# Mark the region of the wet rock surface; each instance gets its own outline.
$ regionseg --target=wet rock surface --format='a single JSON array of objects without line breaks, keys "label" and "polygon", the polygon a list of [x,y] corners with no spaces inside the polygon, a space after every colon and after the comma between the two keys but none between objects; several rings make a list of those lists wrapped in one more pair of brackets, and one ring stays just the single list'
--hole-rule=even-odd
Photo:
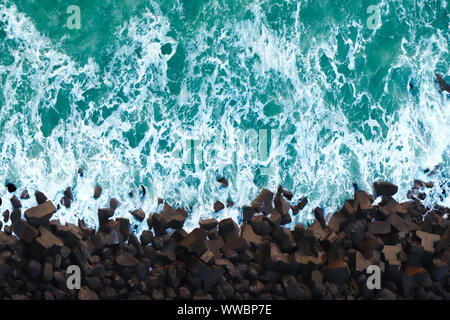
[{"label": "wet rock surface", "polygon": [[[198,221],[200,226],[187,233],[183,227],[188,214],[183,208],[175,209],[165,202],[161,212],[148,214],[139,209],[131,211],[133,223],[142,223],[148,227],[137,237],[131,228],[132,224],[127,218],[112,218],[119,203],[114,198],[109,202],[109,206],[98,210],[99,230],[90,229],[81,219],[77,225],[50,219],[57,209],[40,191],[35,193],[38,205],[32,208],[24,208],[24,219],[18,216],[0,232],[0,299],[82,300],[113,299],[277,299],[450,299],[449,265],[450,261],[450,209],[437,206],[429,210],[416,198],[400,204],[392,198],[399,188],[388,182],[376,182],[373,197],[361,189],[333,215],[326,217],[322,208],[313,209],[315,222],[309,226],[298,225],[288,228],[292,215],[298,214],[307,204],[306,197],[294,203],[292,193],[280,187],[275,194],[265,188],[251,204],[241,209],[241,226],[230,218],[219,220],[211,218]],[[380,290],[367,288],[367,267],[377,265],[381,271],[381,286]],[[69,276],[67,267],[77,265],[81,271],[80,289],[69,289],[66,282]],[[18,198],[12,198],[11,203],[20,214],[22,206]],[[76,201],[69,187],[63,194],[69,201]],[[211,209],[218,211],[225,209],[221,202]],[[9,219],[9,211],[3,214],[5,224]],[[374,205],[374,197],[383,197],[379,203]]]}]

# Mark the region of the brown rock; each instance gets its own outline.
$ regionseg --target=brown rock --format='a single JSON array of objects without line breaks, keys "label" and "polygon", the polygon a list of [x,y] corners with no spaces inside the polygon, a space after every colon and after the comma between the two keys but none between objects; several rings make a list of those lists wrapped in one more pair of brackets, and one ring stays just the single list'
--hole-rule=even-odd
[{"label": "brown rock", "polygon": [[125,268],[135,267],[139,262],[134,256],[127,252],[123,251],[117,255],[115,260],[117,265],[120,267]]},{"label": "brown rock", "polygon": [[284,190],[283,189],[280,185],[275,196],[274,202],[275,206],[275,210],[279,212],[282,216],[285,215],[287,215],[289,212],[290,206],[288,202],[284,197],[283,194],[282,196]]},{"label": "brown rock", "polygon": [[131,215],[135,218],[140,222],[142,222],[145,218],[145,214],[143,210],[141,209],[135,209],[137,210],[130,211]]},{"label": "brown rock", "polygon": [[10,214],[9,210],[5,210],[3,213],[3,220],[6,224],[9,220],[9,214]]},{"label": "brown rock", "polygon": [[15,194],[10,200],[13,207],[14,208],[21,208],[22,206],[21,202],[17,197]]},{"label": "brown rock", "polygon": [[114,214],[114,210],[110,208],[99,208],[98,211],[98,216],[99,224],[102,225],[106,223]]},{"label": "brown rock", "polygon": [[41,192],[40,191],[36,191],[35,193],[35,197],[38,204],[39,205],[45,203],[47,201],[47,197]]},{"label": "brown rock", "polygon": [[206,234],[205,230],[200,228],[197,228],[192,231],[179,243],[179,247],[185,250],[186,252],[193,253],[197,254],[198,257],[201,257],[207,249],[206,242]]},{"label": "brown rock", "polygon": [[225,241],[229,238],[234,238],[239,236],[239,228],[235,222],[230,218],[226,218],[228,219],[221,220],[219,223],[218,227],[219,233],[225,240]]},{"label": "brown rock", "polygon": [[442,76],[441,75],[436,73],[435,75],[439,85],[440,89],[442,92],[447,91],[445,92],[450,93],[450,85],[446,83]]},{"label": "brown rock", "polygon": [[53,204],[50,200],[47,200],[47,201],[41,204],[36,207],[31,208],[25,211],[25,216],[26,218],[30,223],[31,224],[35,226],[47,225],[48,224],[51,217],[56,211],[56,209]]},{"label": "brown rock", "polygon": [[26,189],[24,190],[23,191],[20,196],[20,199],[25,199],[25,200],[30,198],[28,191]]},{"label": "brown rock", "polygon": [[273,199],[273,193],[267,189],[263,189],[259,195],[254,199],[251,205],[255,210],[263,212],[265,214],[269,214],[273,211],[273,207],[272,203]]},{"label": "brown rock", "polygon": [[219,201],[215,202],[213,207],[214,207],[215,212],[218,212],[224,209],[225,207],[223,203]]},{"label": "brown rock", "polygon": [[276,240],[283,252],[292,252],[296,250],[297,246],[296,242],[290,230],[284,227],[276,227],[273,232],[273,238]]},{"label": "brown rock", "polygon": [[391,224],[387,221],[375,221],[368,224],[368,232],[375,235],[380,234],[389,234],[391,231]]},{"label": "brown rock", "polygon": [[318,207],[314,209],[314,215],[315,219],[319,222],[322,227],[323,228],[327,227],[326,226],[325,216],[323,210],[319,207]]},{"label": "brown rock", "polygon": [[397,193],[398,189],[399,188],[395,185],[389,182],[376,182],[373,184],[375,195],[376,197],[381,196],[392,196]]},{"label": "brown rock", "polygon": [[38,235],[38,231],[24,220],[22,219],[15,221],[12,225],[12,229],[17,236],[23,241],[28,244],[31,244],[33,241]]},{"label": "brown rock", "polygon": [[248,241],[246,242],[255,248],[256,248],[260,247],[263,243],[263,238],[255,233],[253,229],[252,225],[246,224],[245,223],[242,229],[241,236],[244,240]]},{"label": "brown rock", "polygon": [[211,219],[200,220],[199,222],[200,228],[201,228],[207,231],[212,230],[217,228],[218,223],[217,219],[213,218],[209,218]]},{"label": "brown rock", "polygon": [[440,236],[435,234],[424,232],[420,230],[417,230],[416,232],[416,236],[420,238],[421,240],[422,245],[425,250],[426,251],[430,252],[434,252],[435,251],[434,247],[434,243],[439,241],[440,240]]},{"label": "brown rock", "polygon": [[96,185],[94,189],[94,193],[93,197],[96,199],[98,199],[101,195],[102,191],[102,187],[101,187],[97,185]]},{"label": "brown rock", "polygon": [[69,200],[73,201],[73,195],[72,191],[70,187],[67,187],[65,191],[64,190],[64,194]]},{"label": "brown rock", "polygon": [[203,284],[203,289],[208,293],[217,282],[224,272],[223,268],[214,268],[210,267],[203,262],[199,259],[194,256],[188,261],[186,268],[193,274],[201,279]]},{"label": "brown rock", "polygon": [[372,205],[373,201],[373,198],[364,191],[360,190],[355,193],[354,200],[354,206],[356,206],[361,213],[364,214],[371,213],[375,211],[375,209]]},{"label": "brown rock", "polygon": [[78,245],[82,239],[83,237],[83,233],[81,229],[77,226],[71,223],[67,223],[64,225],[58,224],[53,224],[54,228],[54,233],[57,237],[61,238],[68,247],[73,247]]},{"label": "brown rock", "polygon": [[82,286],[79,291],[78,294],[78,299],[81,300],[99,300],[99,296],[95,292],[91,290],[87,287],[86,286]]},{"label": "brown rock", "polygon": [[43,257],[44,255],[53,254],[59,252],[64,245],[64,243],[47,229],[41,226],[39,229],[40,234],[31,245],[32,252],[36,255]]},{"label": "brown rock", "polygon": [[306,197],[302,197],[298,204],[291,207],[293,212],[293,215],[297,215],[307,204],[308,203],[308,199]]},{"label": "brown rock", "polygon": [[244,222],[248,222],[247,223],[251,222],[256,213],[255,209],[253,207],[247,206],[243,206],[242,209],[243,218]]},{"label": "brown rock", "polygon": [[117,208],[120,204],[119,201],[115,198],[111,198],[109,203],[109,207],[114,210],[117,209]]},{"label": "brown rock", "polygon": [[255,215],[257,216],[254,216],[251,222],[252,227],[255,233],[259,235],[266,234],[270,234],[272,231],[272,226],[266,221],[264,217],[260,215]]},{"label": "brown rock", "polygon": [[227,179],[226,179],[223,177],[220,178],[216,181],[220,183],[222,187],[226,187],[228,186],[228,182]]}]

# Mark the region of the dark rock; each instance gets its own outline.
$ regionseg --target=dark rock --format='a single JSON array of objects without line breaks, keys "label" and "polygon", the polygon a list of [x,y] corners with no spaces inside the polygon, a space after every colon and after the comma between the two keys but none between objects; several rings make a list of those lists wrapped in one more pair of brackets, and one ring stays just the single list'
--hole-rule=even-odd
[{"label": "dark rock", "polygon": [[41,274],[42,269],[42,265],[37,261],[33,259],[32,258],[29,262],[28,267],[28,275],[33,279],[37,279]]},{"label": "dark rock", "polygon": [[279,212],[282,216],[287,215],[288,215],[290,207],[290,206],[287,200],[284,198],[283,193],[284,190],[283,189],[280,185],[275,196],[274,202],[275,206],[275,210]]},{"label": "dark rock", "polygon": [[231,218],[227,218],[220,221],[218,227],[219,233],[225,240],[238,237],[239,235],[239,228],[235,222]]},{"label": "dark rock", "polygon": [[153,240],[153,234],[150,230],[147,230],[143,231],[140,237],[140,240],[142,245],[146,245],[152,242]]},{"label": "dark rock", "polygon": [[12,234],[12,227],[10,226],[5,226],[4,229],[5,234],[7,234],[9,236],[13,235]]},{"label": "dark rock", "polygon": [[26,188],[25,191],[24,189],[20,196],[20,199],[24,199],[25,200],[30,198],[29,194]]},{"label": "dark rock", "polygon": [[400,293],[406,298],[411,296],[412,292],[417,285],[417,283],[414,279],[413,277],[409,276],[405,273],[402,273],[400,277],[399,284]]},{"label": "dark rock", "polygon": [[69,200],[73,201],[73,195],[72,191],[70,187],[67,187],[65,191],[64,190],[64,194]]},{"label": "dark rock", "polygon": [[26,210],[25,212],[25,216],[26,218],[30,223],[31,224],[35,226],[48,225],[50,217],[56,212],[56,209],[53,204],[50,200],[48,200],[43,203],[40,204],[36,207],[31,208]]},{"label": "dark rock", "polygon": [[12,223],[13,223],[21,218],[22,214],[21,213],[21,209],[17,208],[14,208],[12,212],[11,213],[10,218]]},{"label": "dark rock", "polygon": [[204,229],[207,231],[212,230],[217,228],[218,223],[217,219],[213,218],[209,218],[211,219],[200,220],[199,222],[200,228]]},{"label": "dark rock", "polygon": [[36,256],[43,257],[46,255],[53,254],[59,252],[64,245],[64,243],[47,229],[41,226],[39,230],[40,235],[31,243],[30,249],[34,254]]},{"label": "dark rock", "polygon": [[398,245],[394,246],[390,245],[385,245],[382,251],[384,255],[385,259],[389,266],[391,271],[397,271],[399,270],[401,266],[401,262],[398,257],[399,255],[402,251],[402,247]]},{"label": "dark rock", "polygon": [[159,214],[153,214],[152,219],[152,224],[156,235],[160,235],[164,233],[167,228],[180,229],[182,228],[186,219],[188,215],[185,210],[180,208],[176,210],[166,203],[165,202],[162,212]]},{"label": "dark rock", "polygon": [[319,222],[322,227],[323,228],[327,227],[326,226],[325,216],[323,210],[319,207],[318,207],[314,209],[314,215],[315,219]]},{"label": "dark rock", "polygon": [[256,212],[254,208],[249,206],[243,206],[242,209],[243,218],[244,222],[248,222],[247,223],[251,222]]},{"label": "dark rock", "polygon": [[236,236],[237,237],[228,237],[225,241],[225,243],[221,250],[225,253],[228,251],[232,251],[233,250],[239,252],[246,250],[248,248],[248,244],[246,240],[240,237]]},{"label": "dark rock", "polygon": [[283,252],[293,252],[297,247],[297,246],[296,242],[290,230],[284,227],[278,227],[274,229],[273,234],[273,238],[276,240]]},{"label": "dark rock", "polygon": [[126,268],[135,267],[139,262],[139,260],[138,260],[129,253],[124,251],[117,255],[115,260],[117,265],[122,268]]},{"label": "dark rock", "polygon": [[8,183],[6,186],[7,189],[9,193],[12,193],[16,191],[17,189],[15,185],[11,183]]},{"label": "dark rock", "polygon": [[13,207],[14,208],[21,208],[22,206],[21,202],[17,197],[15,194],[10,200]]},{"label": "dark rock", "polygon": [[268,216],[268,220],[267,220],[270,224],[271,226],[276,227],[280,225],[282,221],[282,217],[280,213],[276,211],[274,211]]},{"label": "dark rock", "polygon": [[257,216],[254,216],[251,222],[252,227],[255,233],[259,235],[268,234],[270,234],[272,231],[272,226],[265,220],[263,216],[259,215],[255,215]]},{"label": "dark rock", "polygon": [[226,179],[223,177],[220,178],[216,181],[220,183],[222,187],[226,187],[228,186],[228,182],[227,179]]},{"label": "dark rock", "polygon": [[224,272],[223,268],[216,268],[210,267],[203,262],[199,259],[193,256],[188,262],[186,266],[189,271],[193,274],[201,279],[203,284],[203,289],[207,292],[209,292],[217,282]]},{"label": "dark rock", "polygon": [[434,281],[439,281],[445,277],[448,277],[449,271],[449,265],[443,261],[437,258],[434,258],[432,262],[431,272],[431,276]]},{"label": "dark rock", "polygon": [[9,220],[9,210],[5,210],[2,215],[3,215],[3,220],[6,224]]},{"label": "dark rock", "polygon": [[145,214],[143,210],[141,209],[137,209],[129,212],[140,222],[142,222],[145,218]]},{"label": "dark rock", "polygon": [[53,266],[51,263],[47,262],[44,265],[42,273],[42,281],[45,282],[50,282],[53,278]]},{"label": "dark rock", "polygon": [[352,250],[354,251],[350,253],[349,262],[349,266],[352,271],[362,272],[366,271],[368,267],[373,263],[366,259],[362,253],[356,250]]},{"label": "dark rock", "polygon": [[128,219],[124,218],[116,218],[116,221],[119,222],[119,231],[122,237],[123,241],[127,241],[129,237],[130,233],[130,223]]},{"label": "dark rock", "polygon": [[79,291],[78,294],[78,299],[81,300],[99,300],[99,296],[95,292],[91,290],[87,287],[86,286],[82,286]]},{"label": "dark rock", "polygon": [[263,243],[263,238],[255,233],[252,226],[253,225],[245,224],[242,229],[241,235],[242,239],[246,240],[246,242],[255,248],[259,248]]},{"label": "dark rock", "polygon": [[391,233],[391,224],[387,221],[375,221],[368,224],[368,232],[375,235],[380,234],[387,234]]},{"label": "dark rock", "polygon": [[360,190],[355,193],[354,200],[354,207],[355,207],[361,212],[362,216],[362,218],[365,218],[365,214],[371,213],[375,211],[375,209],[372,205],[373,201],[373,198],[364,191]]},{"label": "dark rock", "polygon": [[272,203],[273,199],[273,193],[267,189],[263,189],[259,195],[254,199],[251,205],[253,208],[259,212],[263,212],[265,215],[269,214],[273,211],[273,207]]},{"label": "dark rock", "polygon": [[206,242],[206,234],[205,230],[200,228],[197,228],[192,231],[179,243],[179,247],[189,253],[194,253],[199,257],[201,257],[207,249]]},{"label": "dark rock", "polygon": [[435,75],[439,85],[439,87],[442,92],[447,91],[445,92],[450,93],[450,85],[446,83],[442,76],[441,75],[436,73]]},{"label": "dark rock", "polygon": [[95,231],[94,229],[90,228],[88,228],[83,220],[79,219],[78,222],[78,226],[82,232],[83,234],[83,239],[89,239],[94,235]]},{"label": "dark rock", "polygon": [[47,198],[44,193],[40,192],[41,191],[36,191],[35,193],[35,197],[38,204],[39,205],[45,203],[47,200]]},{"label": "dark rock", "polygon": [[62,239],[66,246],[71,247],[77,246],[83,238],[83,233],[81,229],[75,225],[70,223],[66,223],[65,225],[58,224],[54,224],[54,234],[58,237]]},{"label": "dark rock", "polygon": [[409,221],[400,217],[395,213],[392,214],[391,213],[387,219],[387,220],[398,232],[402,232],[407,233],[415,229],[413,222],[409,223],[407,222]]},{"label": "dark rock", "polygon": [[306,197],[302,197],[298,204],[291,207],[292,211],[293,211],[293,215],[297,215],[307,204],[308,203],[308,199]]},{"label": "dark rock", "polygon": [[101,225],[106,223],[114,214],[114,210],[110,208],[99,208],[98,211],[98,216],[99,224]]},{"label": "dark rock", "polygon": [[382,196],[392,196],[397,193],[399,187],[389,182],[375,182],[373,185],[376,198],[377,197],[381,195]]},{"label": "dark rock", "polygon": [[109,203],[109,207],[114,210],[117,209],[117,208],[120,204],[119,201],[115,198],[111,198]]},{"label": "dark rock", "polygon": [[66,208],[70,208],[71,206],[71,200],[67,197],[65,196],[61,198],[60,203],[66,207]]},{"label": "dark rock", "polygon": [[225,207],[223,203],[219,201],[215,202],[213,207],[214,207],[215,212],[218,212],[224,209]]},{"label": "dark rock", "polygon": [[291,300],[297,300],[304,299],[311,296],[311,295],[308,288],[307,287],[303,285],[298,283],[294,276],[290,275],[284,275],[281,280],[287,298]]},{"label": "dark rock", "polygon": [[33,241],[39,234],[38,230],[37,230],[32,226],[22,219],[15,221],[12,225],[12,229],[17,236],[23,241],[28,244],[31,244]]},{"label": "dark rock", "polygon": [[343,230],[348,222],[346,218],[342,212],[341,211],[337,211],[339,212],[334,213],[329,220],[328,225],[328,226],[333,232],[338,233]]},{"label": "dark rock", "polygon": [[407,209],[392,198],[390,197],[384,197],[382,201],[380,202],[378,210],[378,214],[375,216],[379,219],[383,220],[387,219],[390,215],[395,214],[399,214],[397,215],[403,216],[407,213]]},{"label": "dark rock", "polygon": [[280,271],[285,271],[289,263],[289,259],[287,253],[282,253],[276,244],[272,243],[266,243],[263,247],[263,251],[262,261],[263,265],[269,270]]},{"label": "dark rock", "polygon": [[98,199],[101,195],[102,191],[102,187],[101,187],[97,185],[96,185],[94,189],[94,193],[93,197],[96,199]]}]

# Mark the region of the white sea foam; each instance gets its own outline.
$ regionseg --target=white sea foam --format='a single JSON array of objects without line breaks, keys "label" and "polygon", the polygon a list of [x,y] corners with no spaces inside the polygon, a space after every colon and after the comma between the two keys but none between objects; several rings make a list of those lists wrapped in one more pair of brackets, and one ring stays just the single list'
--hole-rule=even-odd
[{"label": "white sea foam", "polygon": [[[167,63],[180,44],[168,35],[170,22],[156,7],[125,23],[117,34],[117,47],[110,63],[101,67],[93,60],[81,66],[37,31],[32,21],[13,6],[0,5],[0,21],[7,22],[6,33],[18,48],[11,52],[15,62],[0,68],[5,105],[0,107],[0,144],[1,158],[0,177],[14,181],[22,189],[41,190],[57,204],[65,187],[72,186],[75,199],[70,209],[61,208],[55,216],[63,221],[76,222],[79,217],[95,226],[97,208],[107,206],[110,197],[117,197],[121,203],[115,215],[130,217],[129,210],[140,207],[149,213],[157,210],[156,197],[162,197],[175,206],[186,206],[191,214],[185,228],[192,229],[197,220],[213,215],[213,202],[231,199],[239,206],[248,204],[261,188],[254,180],[255,169],[276,163],[280,167],[268,179],[266,187],[273,190],[281,183],[295,192],[294,202],[304,195],[309,197],[309,204],[295,222],[311,222],[313,207],[323,206],[329,215],[353,193],[352,181],[368,191],[376,178],[388,179],[400,186],[397,200],[404,200],[413,178],[435,181],[435,188],[429,192],[428,205],[435,201],[448,205],[448,197],[441,198],[441,181],[448,181],[448,151],[450,140],[449,100],[436,89],[434,73],[448,52],[448,36],[439,33],[413,44],[404,38],[403,48],[416,46],[413,55],[405,48],[394,62],[386,78],[385,96],[391,95],[389,85],[396,69],[410,68],[419,94],[401,98],[399,110],[391,114],[367,93],[357,91],[358,74],[347,78],[339,70],[344,67],[354,71],[356,60],[366,58],[366,44],[372,40],[377,31],[364,38],[364,25],[358,21],[347,22],[357,31],[343,40],[347,53],[345,62],[338,59],[339,37],[346,34],[336,25],[326,37],[316,37],[305,33],[301,19],[296,19],[296,36],[282,35],[271,30],[260,7],[254,3],[248,7],[254,15],[252,20],[226,21],[212,30],[203,25],[184,46],[186,50],[185,72],[179,96],[173,98],[168,89]],[[325,97],[328,91],[340,92],[347,85],[353,90],[355,113],[364,99],[369,99],[373,113],[383,114],[383,120],[370,118],[361,123],[361,129],[369,128],[372,133],[382,132],[382,126],[389,128],[385,134],[369,139],[360,131],[353,128],[344,109],[327,101]],[[261,125],[254,120],[255,130],[265,127],[279,130],[278,159],[274,159],[274,149],[267,160],[257,157],[245,137],[250,133],[248,121],[254,113]],[[69,86],[71,110],[46,138],[41,130],[43,112],[56,106],[59,91]],[[269,117],[264,115],[264,91],[271,86],[280,87],[280,93],[272,102],[282,107],[282,113]],[[187,143],[197,140],[194,151],[216,152],[201,164],[196,157],[193,166],[189,165]],[[147,124],[148,129],[141,141],[133,147],[124,134],[135,129],[137,123]],[[81,109],[77,104],[84,101],[87,91],[104,89],[109,93],[96,103]],[[446,161],[445,168],[429,178],[422,170]],[[239,210],[227,207],[219,216],[239,219]],[[93,188],[98,183],[105,190],[99,200],[92,199]],[[225,190],[214,180],[222,175],[229,177],[230,185]],[[1,186],[2,210],[10,207],[6,190]],[[161,147],[162,141],[183,151],[182,156],[174,158],[173,149]],[[161,45],[172,44],[172,54],[161,55]],[[138,191],[141,184],[147,187],[147,195],[140,200]],[[156,105],[164,116],[158,120],[154,111]],[[84,170],[84,178],[75,174],[80,165]],[[306,50],[302,44],[306,36],[310,45]],[[111,115],[102,117],[102,111],[112,109]],[[29,94],[21,95],[20,89],[29,88]],[[199,73],[199,69],[208,67],[209,72]],[[93,120],[100,109],[100,121]],[[23,205],[35,205],[34,198]],[[321,64],[322,59],[329,63],[329,68]],[[207,41],[215,39],[212,47]]]}]

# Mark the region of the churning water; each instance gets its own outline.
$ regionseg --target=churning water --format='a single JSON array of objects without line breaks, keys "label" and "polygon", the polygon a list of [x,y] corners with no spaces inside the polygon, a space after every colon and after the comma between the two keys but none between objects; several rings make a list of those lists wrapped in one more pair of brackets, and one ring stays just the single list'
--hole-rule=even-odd
[{"label": "churning water", "polygon": [[[42,190],[57,203],[67,185],[72,187],[75,199],[70,209],[61,208],[55,216],[71,223],[82,217],[92,225],[96,223],[96,208],[107,206],[110,196],[122,202],[115,215],[129,217],[129,210],[141,207],[147,212],[157,210],[156,197],[162,197],[172,205],[185,207],[190,213],[187,229],[200,218],[213,216],[213,202],[232,200],[238,205],[248,204],[263,187],[275,190],[279,184],[294,192],[296,199],[306,195],[310,203],[293,222],[310,222],[312,208],[321,205],[329,215],[353,194],[353,183],[369,191],[374,179],[386,179],[400,186],[396,199],[403,202],[414,179],[431,180],[435,184],[427,200],[449,205],[448,181],[450,165],[450,98],[438,90],[435,73],[450,78],[450,12],[447,0],[385,0],[371,4],[363,0],[264,0],[176,0],[172,1],[124,0],[0,0],[0,167],[2,211],[10,207],[5,183],[12,182],[22,189]],[[92,194],[96,183],[104,187],[102,197],[94,201]],[[240,217],[237,209],[227,208],[220,216]],[[229,180],[229,188],[222,188],[215,180],[223,176]],[[83,178],[76,174],[79,167],[84,169]],[[25,205],[34,205],[33,197]]]}]

